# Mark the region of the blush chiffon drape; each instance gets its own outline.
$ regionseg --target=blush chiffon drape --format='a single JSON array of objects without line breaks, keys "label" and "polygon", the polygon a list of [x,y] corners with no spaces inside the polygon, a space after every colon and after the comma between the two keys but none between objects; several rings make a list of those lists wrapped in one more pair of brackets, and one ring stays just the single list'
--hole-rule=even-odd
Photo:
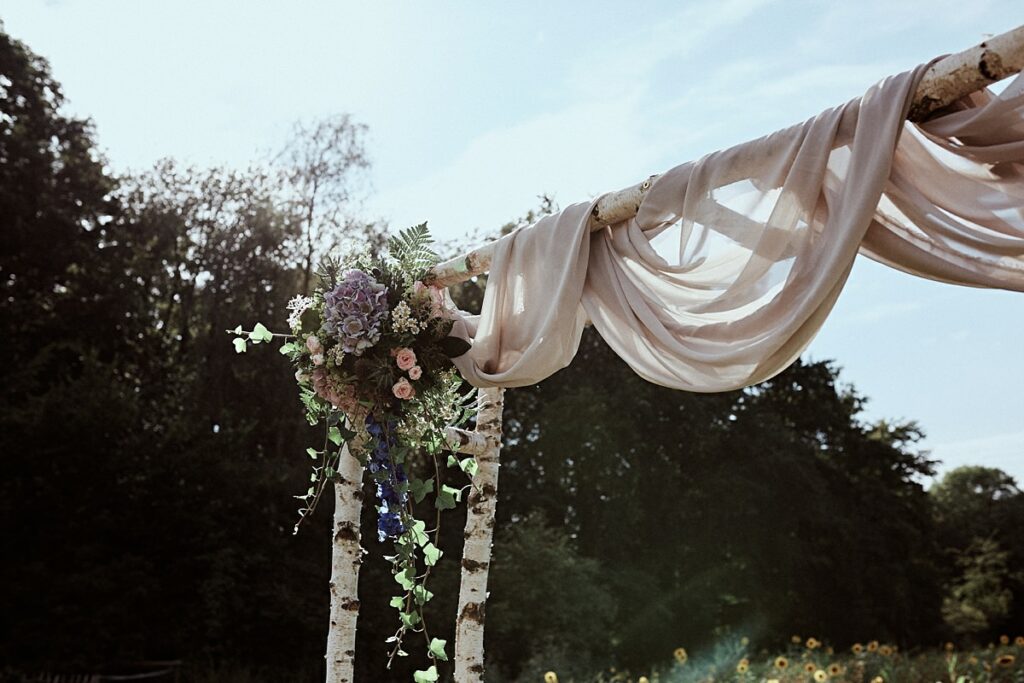
[{"label": "blush chiffon drape", "polygon": [[928,64],[873,85],[864,96],[789,128],[676,167],[657,178],[633,219],[591,233],[589,221],[594,202],[576,204],[500,239],[494,255],[480,316],[459,314],[453,333],[470,341],[472,349],[454,362],[474,386],[523,386],[541,381],[572,361],[588,319],[613,349],[643,378],[666,387],[703,392],[731,390],[766,380],[792,363],[813,339],[838,298],[858,253],[913,275],[955,284],[1024,291],[1024,80],[1019,76],[998,96],[987,89],[962,100],[943,115],[919,126],[905,121],[915,89]]}]

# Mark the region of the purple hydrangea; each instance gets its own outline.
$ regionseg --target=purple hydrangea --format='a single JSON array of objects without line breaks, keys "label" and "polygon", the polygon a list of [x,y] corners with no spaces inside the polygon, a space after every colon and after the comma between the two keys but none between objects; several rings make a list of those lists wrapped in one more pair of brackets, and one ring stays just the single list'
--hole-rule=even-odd
[{"label": "purple hydrangea", "polygon": [[383,323],[388,315],[387,290],[385,286],[377,282],[365,272],[358,270],[350,270],[336,287],[324,295],[325,303],[325,319],[323,330],[338,339],[344,352],[359,355],[366,349],[371,347],[379,341]]}]

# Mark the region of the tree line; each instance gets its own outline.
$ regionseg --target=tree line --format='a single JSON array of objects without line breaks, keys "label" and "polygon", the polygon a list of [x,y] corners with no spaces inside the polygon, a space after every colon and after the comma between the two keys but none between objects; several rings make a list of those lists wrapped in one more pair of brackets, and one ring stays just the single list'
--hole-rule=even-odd
[{"label": "tree line", "polygon": [[[368,165],[361,125],[344,115],[300,126],[278,155],[246,170],[186,167],[167,159],[142,173],[116,175],[98,150],[91,123],[66,114],[61,90],[46,61],[0,28],[0,264],[3,403],[0,407],[0,516],[5,560],[0,565],[0,658],[9,673],[99,667],[137,659],[184,659],[194,672],[241,666],[253,672],[251,680],[320,679],[328,610],[329,510],[293,536],[296,500],[309,481],[303,450],[318,439],[304,422],[288,365],[270,349],[237,358],[225,331],[244,321],[284,321],[287,299],[308,289],[318,256],[347,243],[380,247],[387,226],[361,220],[352,208]],[[955,639],[982,641],[1024,629],[1024,494],[1004,472],[980,467],[953,470],[927,492],[921,483],[934,472],[915,423],[864,422],[864,398],[840,382],[835,364],[801,362],[764,384],[741,391],[705,395],[672,391],[642,381],[589,329],[574,364],[541,384],[508,392],[486,648],[496,680],[531,680],[546,669],[580,673],[611,665],[639,667],[668,660],[677,646],[696,652],[736,633],[771,648],[794,633],[813,634],[840,647],[874,637],[910,648]],[[408,671],[381,672],[392,616],[387,607],[391,579],[366,513],[367,558],[360,584],[359,680],[400,680]],[[462,522],[455,513],[445,529],[449,551],[436,570],[435,623],[453,620]],[[480,304],[482,280],[453,292],[467,309]]]}]

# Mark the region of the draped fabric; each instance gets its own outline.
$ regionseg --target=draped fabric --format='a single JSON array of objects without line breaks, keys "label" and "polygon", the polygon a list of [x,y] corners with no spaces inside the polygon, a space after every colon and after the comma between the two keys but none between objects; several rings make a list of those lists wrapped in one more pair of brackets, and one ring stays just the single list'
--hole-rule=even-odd
[{"label": "draped fabric", "polygon": [[946,114],[920,126],[905,121],[916,87],[928,64],[875,85],[863,96],[790,128],[673,168],[655,181],[633,219],[591,233],[588,222],[596,202],[576,204],[501,239],[496,247],[480,316],[461,315],[453,333],[472,341],[471,350],[455,360],[460,371],[475,386],[522,386],[538,382],[570,363],[588,318],[611,347],[641,376],[663,386],[701,392],[730,390],[767,380],[792,363],[813,339],[838,298],[858,253],[913,275],[956,284],[1024,291],[1024,81],[1020,76],[998,96],[985,90],[961,101]]}]

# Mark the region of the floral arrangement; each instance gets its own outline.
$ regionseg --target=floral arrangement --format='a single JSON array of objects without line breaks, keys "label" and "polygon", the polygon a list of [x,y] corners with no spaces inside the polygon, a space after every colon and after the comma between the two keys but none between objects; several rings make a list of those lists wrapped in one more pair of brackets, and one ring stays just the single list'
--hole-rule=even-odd
[{"label": "floral arrangement", "polygon": [[[473,396],[450,361],[470,348],[464,340],[449,336],[454,322],[442,290],[423,284],[426,273],[438,261],[425,224],[409,228],[390,240],[386,255],[359,253],[321,264],[318,275],[319,284],[311,296],[295,296],[288,305],[288,334],[274,334],[258,322],[251,331],[234,328],[236,352],[245,352],[249,345],[285,339],[280,351],[292,361],[308,423],[326,427],[323,449],[306,449],[314,462],[309,490],[297,497],[303,501],[295,531],[314,510],[325,488],[335,477],[346,444],[351,454],[360,459],[375,481],[378,540],[393,542],[392,572],[403,593],[390,601],[399,612],[399,627],[392,638],[389,665],[395,656],[404,656],[403,637],[413,631],[424,635],[430,660],[446,660],[445,641],[428,636],[422,608],[434,595],[426,588],[431,570],[443,554],[437,545],[442,510],[454,508],[469,484],[451,486],[444,482],[448,467],[464,482],[475,474],[478,463],[471,457],[460,460],[446,441],[446,428],[464,424],[472,414]],[[416,517],[416,507],[431,495],[436,513],[431,526]],[[416,680],[437,680],[434,665],[417,673]]]}]

